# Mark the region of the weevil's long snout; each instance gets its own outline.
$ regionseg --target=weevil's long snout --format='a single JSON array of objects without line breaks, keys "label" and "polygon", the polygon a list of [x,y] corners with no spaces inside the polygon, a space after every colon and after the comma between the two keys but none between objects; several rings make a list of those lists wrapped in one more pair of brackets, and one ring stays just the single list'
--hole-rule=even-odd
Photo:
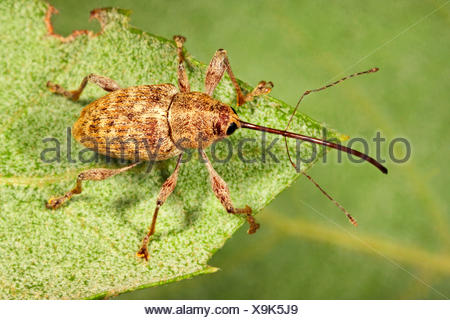
[{"label": "weevil's long snout", "polygon": [[244,128],[276,134],[290,138],[306,141],[313,143],[322,145],[349,153],[367,161],[376,167],[382,172],[387,175],[388,169],[374,159],[367,155],[353,149],[334,143],[316,138],[311,137],[286,131],[270,128],[249,123],[239,120],[240,124],[240,127]]}]

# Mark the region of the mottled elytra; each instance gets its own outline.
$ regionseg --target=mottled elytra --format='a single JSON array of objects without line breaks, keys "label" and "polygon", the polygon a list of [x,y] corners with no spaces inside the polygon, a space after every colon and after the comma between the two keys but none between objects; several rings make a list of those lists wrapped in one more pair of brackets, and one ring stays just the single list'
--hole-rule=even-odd
[{"label": "mottled elytra", "polygon": [[[178,60],[178,81],[179,91],[173,84],[144,85],[122,88],[113,80],[102,76],[91,74],[85,77],[77,90],[69,91],[49,81],[46,85],[51,91],[76,101],[89,81],[94,83],[110,93],[91,103],[82,110],[79,118],[73,126],[73,134],[76,140],[99,153],[112,157],[133,160],[140,159],[125,167],[117,169],[100,168],[87,170],[79,174],[74,188],[62,196],[49,199],[46,205],[48,209],[56,209],[73,196],[81,193],[83,180],[103,180],[133,168],[142,160],[164,160],[177,156],[178,160],[174,171],[163,184],[158,195],[152,221],[148,232],[137,255],[148,260],[148,244],[154,232],[159,209],[175,188],[183,152],[190,148],[198,149],[210,174],[210,180],[213,191],[228,213],[243,215],[249,224],[248,234],[255,233],[259,226],[255,221],[250,207],[236,208],[232,203],[227,185],[213,168],[204,150],[214,142],[230,135],[239,128],[245,128],[268,132],[323,145],[350,153],[366,160],[374,165],[384,173],[388,170],[371,157],[352,149],[326,141],[286,131],[269,128],[241,121],[232,107],[212,98],[213,92],[226,70],[237,92],[237,107],[260,95],[268,94],[274,85],[270,82],[261,81],[249,94],[243,94],[230,67],[226,51],[222,49],[217,50],[210,63],[206,73],[205,92],[191,92],[189,82],[184,67],[183,44],[186,38],[175,35],[174,40],[177,48]],[[308,90],[303,96],[320,89]],[[374,72],[378,69],[372,69],[362,73]],[[350,220],[355,224],[353,218],[346,212]],[[324,190],[319,187],[331,199]]]}]

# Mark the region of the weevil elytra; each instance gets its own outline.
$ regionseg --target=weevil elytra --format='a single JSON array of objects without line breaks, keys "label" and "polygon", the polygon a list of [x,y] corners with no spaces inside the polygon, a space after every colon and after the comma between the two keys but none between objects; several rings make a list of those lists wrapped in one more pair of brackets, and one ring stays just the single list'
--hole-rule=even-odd
[{"label": "weevil elytra", "polygon": [[[157,216],[160,208],[176,186],[179,169],[184,151],[189,148],[198,149],[209,171],[210,181],[213,191],[228,213],[243,215],[249,224],[248,234],[254,233],[259,227],[254,218],[250,207],[237,208],[233,205],[227,184],[217,173],[203,150],[216,141],[232,134],[235,130],[242,128],[263,131],[327,146],[350,153],[369,162],[386,174],[388,170],[371,157],[357,151],[338,144],[286,131],[261,126],[242,121],[232,107],[211,97],[226,70],[237,92],[237,107],[257,96],[268,94],[274,85],[270,82],[261,81],[254,90],[244,96],[231,69],[226,51],[222,49],[217,50],[208,67],[205,80],[205,92],[191,92],[189,83],[184,66],[183,45],[185,38],[181,36],[174,36],[178,58],[178,81],[179,91],[173,84],[144,85],[122,88],[113,80],[102,76],[92,74],[84,78],[78,90],[69,91],[49,81],[47,85],[50,91],[64,96],[75,101],[79,99],[80,95],[88,82],[92,82],[110,93],[91,103],[82,110],[79,118],[73,126],[73,135],[77,141],[101,154],[117,158],[148,160],[162,160],[178,157],[174,171],[163,184],[158,195],[150,228],[142,243],[137,255],[148,260],[148,244],[155,231]],[[82,182],[86,180],[103,180],[133,168],[140,162],[136,161],[130,165],[117,169],[100,168],[87,170],[79,174],[74,188],[62,196],[50,199],[46,204],[47,208],[56,209],[73,196],[82,192]],[[121,143],[130,140],[137,143],[132,145]],[[150,159],[148,149],[157,156]],[[302,97],[311,92],[322,89],[308,90]],[[333,85],[350,77],[346,77],[326,87]],[[372,69],[362,73],[374,72],[378,69]]]}]

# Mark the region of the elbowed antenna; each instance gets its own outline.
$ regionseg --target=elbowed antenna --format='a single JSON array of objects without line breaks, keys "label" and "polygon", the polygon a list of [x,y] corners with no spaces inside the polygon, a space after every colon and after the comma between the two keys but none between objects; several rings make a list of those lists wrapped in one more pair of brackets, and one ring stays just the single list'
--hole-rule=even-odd
[{"label": "elbowed antenna", "polygon": [[322,145],[343,151],[350,154],[354,155],[367,161],[376,167],[385,174],[389,173],[388,172],[387,168],[382,165],[377,161],[369,156],[353,149],[334,143],[316,138],[311,137],[286,131],[270,128],[253,124],[246,122],[240,120],[240,124],[242,128],[244,128],[276,134],[286,137],[310,142]]}]

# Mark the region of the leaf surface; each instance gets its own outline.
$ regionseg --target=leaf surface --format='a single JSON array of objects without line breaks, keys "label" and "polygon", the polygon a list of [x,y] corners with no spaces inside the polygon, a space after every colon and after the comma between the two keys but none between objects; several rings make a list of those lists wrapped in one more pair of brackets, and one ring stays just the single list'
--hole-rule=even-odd
[{"label": "leaf surface", "polygon": [[[114,79],[123,87],[140,84],[177,83],[177,57],[174,42],[141,31],[129,26],[127,11],[109,8],[95,12],[103,27],[99,35],[82,34],[68,41],[50,35],[44,21],[50,7],[41,1],[5,1],[0,3],[0,102],[0,251],[0,299],[15,299],[98,298],[213,272],[217,269],[208,265],[208,260],[244,222],[242,218],[227,214],[210,189],[208,173],[194,151],[190,162],[182,165],[176,190],[161,209],[154,240],[150,247],[151,258],[148,263],[137,258],[135,254],[149,226],[159,188],[175,166],[174,158],[157,164],[147,173],[148,164],[141,165],[128,172],[100,182],[85,182],[82,194],[74,198],[57,211],[45,210],[44,202],[52,196],[62,194],[72,188],[77,174],[87,168],[124,166],[117,161],[108,162],[102,157],[95,163],[83,163],[78,156],[83,147],[67,134],[67,130],[77,119],[83,106],[105,94],[99,87],[89,84],[77,103],[50,93],[46,88],[46,82],[50,80],[70,89],[77,88],[83,77],[91,73],[103,75]],[[213,152],[216,159],[213,164],[217,171],[228,184],[235,207],[251,206],[256,213],[297,178],[298,174],[288,162],[283,142],[280,138],[270,150],[274,157],[264,152],[277,136],[268,136],[264,146],[259,133],[240,129],[226,142],[219,143]],[[270,96],[265,96],[237,109],[242,120],[283,129],[293,108]],[[321,138],[323,125],[298,112],[291,131]],[[202,91],[206,66],[194,59],[187,52],[188,72],[192,91]],[[215,91],[215,98],[231,105],[235,104],[236,97],[229,78],[225,77]],[[56,138],[60,144],[60,161],[46,163],[41,160],[41,152],[56,145],[43,139]],[[314,150],[306,145],[300,153],[304,159],[310,158]],[[252,163],[242,161],[238,155],[239,147],[245,159],[255,159]],[[233,153],[229,161],[220,161],[227,158],[230,147]],[[248,91],[252,87],[242,82],[242,87]],[[255,139],[242,145],[243,138]],[[338,136],[331,130],[327,138]],[[291,151],[295,153],[295,143],[290,143]],[[66,156],[70,145],[70,157]]]}]

